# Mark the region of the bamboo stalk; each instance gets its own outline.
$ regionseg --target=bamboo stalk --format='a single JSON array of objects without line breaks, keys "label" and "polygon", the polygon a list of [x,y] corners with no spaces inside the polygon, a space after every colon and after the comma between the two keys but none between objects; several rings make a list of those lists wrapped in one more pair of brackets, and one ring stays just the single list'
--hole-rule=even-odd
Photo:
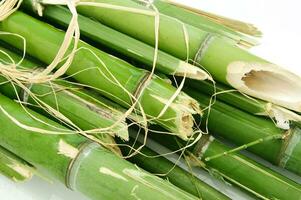
[{"label": "bamboo stalk", "polygon": [[[107,48],[132,59],[139,62],[138,66],[143,64],[147,69],[152,69],[155,49],[151,46],[117,31],[96,21],[80,15],[78,17],[78,21],[83,38],[88,40],[89,43],[96,44],[103,48]],[[169,75],[184,76],[194,79],[201,80],[207,79],[209,77],[206,72],[197,67],[170,55],[162,51],[158,51],[158,57],[156,63],[156,70]],[[50,23],[64,28],[68,27],[71,17],[71,13],[66,8],[59,6],[45,6],[43,12],[43,19],[46,19]],[[22,7],[30,13],[33,14],[31,2],[30,0],[23,1]]]},{"label": "bamboo stalk", "polygon": [[[254,146],[248,147],[248,150],[255,154],[272,163],[295,173],[301,176],[301,161],[300,157],[301,141],[300,136],[301,132],[298,126],[292,126],[292,128],[288,130],[284,130],[276,127],[272,121],[261,117],[255,116],[237,109],[217,100],[214,105],[211,106],[208,121],[208,130],[213,134],[221,136],[238,145],[245,145],[260,140],[260,142]],[[198,100],[201,105],[207,105],[210,100],[208,96],[204,95],[192,90],[186,90],[190,95]],[[272,138],[266,141],[265,138]],[[277,138],[280,134],[281,138]],[[204,121],[204,126],[207,124]]]},{"label": "bamboo stalk", "polygon": [[[77,8],[78,12],[84,15],[98,20],[104,24],[150,45],[154,46],[155,42],[155,22],[154,18],[155,12],[154,12],[146,7],[138,4],[130,0],[110,0],[106,1],[102,0],[97,0],[87,1],[80,1],[84,3],[86,2],[103,3],[114,5],[122,6],[126,8],[134,8],[143,11],[151,11],[153,15],[139,14],[129,11],[90,6],[82,5],[78,5]],[[187,59],[187,49],[185,37],[185,30],[189,39],[189,59],[196,54],[200,44],[206,37],[207,33],[189,25],[181,23],[173,18],[164,15],[160,15],[160,22],[159,45],[160,49],[183,60]],[[126,19],[127,23],[126,23],[120,19]],[[164,39],[162,38],[168,38],[168,40]]]},{"label": "bamboo stalk", "polygon": [[212,83],[205,81],[197,81],[199,82],[191,81],[187,81],[186,83],[187,87],[189,87],[198,92],[204,94],[213,98],[217,97],[215,98],[237,108],[255,115],[263,113],[264,113],[268,110],[266,108],[268,103],[263,101],[262,100],[251,97],[249,98],[240,94],[238,91],[232,88],[218,82]]},{"label": "bamboo stalk", "polygon": [[220,23],[214,21],[203,15],[200,15],[194,12],[180,6],[174,4],[170,2],[167,2],[163,0],[157,0],[153,2],[155,3],[154,4],[159,11],[163,14],[173,17],[177,18],[185,23],[189,24],[198,28],[205,31],[215,33],[223,36],[227,38],[235,43],[244,47],[248,47],[248,48],[253,46],[258,45],[258,41],[253,38],[249,37],[234,30],[229,28],[226,26]]},{"label": "bamboo stalk", "polygon": [[[70,188],[81,192],[92,199],[120,199],[118,198],[131,199],[137,197],[143,199],[195,199],[194,197],[166,182],[140,169],[103,148],[98,145],[50,120],[28,109],[27,111],[33,116],[47,124],[40,122],[36,120],[26,113],[20,105],[5,97],[0,94],[0,106],[1,104],[0,119],[2,123],[0,130],[0,145],[19,156],[35,166],[37,170],[52,177],[64,183]],[[47,134],[22,128],[11,119],[17,120],[21,124],[49,131],[54,131],[58,134]]]},{"label": "bamboo stalk", "polygon": [[[107,147],[119,154],[121,153],[118,147],[114,146],[115,142],[112,136],[116,135],[127,141],[128,139],[128,134],[127,125],[123,119],[118,123],[115,122],[123,118],[124,113],[117,110],[106,104],[97,104],[90,102],[76,94],[74,90],[82,90],[82,88],[69,88],[73,86],[71,84],[62,86],[62,81],[56,81],[52,83],[42,84],[32,84],[30,87],[31,92],[41,101],[55,109],[66,117],[83,130],[90,131],[95,130],[89,134],[96,136],[107,145]],[[29,94],[24,93],[23,89],[13,83],[7,82],[8,80],[4,77],[0,75],[0,91],[11,98],[15,99],[19,98],[26,103],[37,106],[33,108],[42,113],[47,114],[44,109],[39,107],[44,106],[35,99],[31,98]],[[32,69],[38,65],[35,61],[28,59],[24,59],[20,67],[22,68]],[[22,57],[6,48],[0,47],[0,51],[7,53],[16,63]],[[2,53],[0,53],[0,59],[4,62],[9,63],[8,57]],[[105,128],[109,129],[105,131],[98,131],[95,129],[101,129],[105,130]],[[68,125],[72,127],[72,125],[65,121]],[[57,119],[53,116],[49,116],[51,117]],[[24,96],[28,95],[28,97]]]},{"label": "bamboo stalk", "polygon": [[[90,90],[85,89],[81,90],[78,90],[74,91],[74,93],[84,99],[94,104],[103,106],[104,105],[108,106],[120,112],[121,113],[126,113],[127,109],[126,109],[118,104],[109,100],[93,90]],[[127,119],[134,123],[140,124],[144,126],[148,125],[146,124],[145,123],[143,117],[137,113],[133,112],[131,114],[127,116]],[[151,122],[149,122],[149,124],[154,124]]]},{"label": "bamboo stalk", "polygon": [[29,180],[33,175],[34,170],[32,166],[31,166],[23,160],[18,157],[4,148],[0,146],[0,173],[13,181],[17,182]]},{"label": "bamboo stalk", "polygon": [[[151,149],[145,146],[140,150],[140,153],[134,156],[129,158],[129,162],[130,161],[147,171],[156,174],[165,179],[166,179],[173,184],[187,192],[201,199],[208,200],[225,200],[229,198],[218,191],[212,187],[203,182],[188,172],[173,163],[167,159],[165,157],[161,156]],[[137,148],[136,149],[142,145],[140,142],[136,141],[134,142],[132,137],[129,142],[125,143],[132,147]],[[129,154],[131,150],[130,148],[124,146],[120,148],[125,156]],[[132,128],[129,130],[131,135],[134,137],[138,134],[136,129]]]},{"label": "bamboo stalk", "polygon": [[[225,155],[209,161],[205,159],[231,150],[229,147],[217,140],[213,136],[207,135],[203,135],[199,144],[194,146],[194,149],[185,150],[192,166],[204,168],[214,175],[215,177],[219,177],[229,183],[237,186],[249,193],[260,199],[264,199],[266,200],[275,198],[278,199],[300,199],[301,195],[301,185],[295,182],[250,159],[245,156],[241,155],[236,152]],[[151,134],[151,136],[157,141],[173,150],[178,150],[179,148],[184,146],[183,143],[173,136]]]},{"label": "bamboo stalk", "polygon": [[299,123],[301,120],[301,116],[294,112],[284,108],[262,100],[247,96],[242,94],[238,91],[223,84],[217,82],[213,84],[209,82],[205,81],[195,81],[187,80],[186,85],[201,93],[205,94],[213,99],[217,98],[217,99],[237,108],[254,115],[265,116],[273,119],[278,127],[284,129],[289,129],[290,123]]},{"label": "bamboo stalk", "polygon": [[[202,66],[212,75],[214,80],[218,81],[231,86],[247,94],[296,111],[301,111],[301,96],[298,94],[301,89],[301,78],[294,74],[257,56],[253,55],[247,51],[232,44],[223,38],[181,22],[174,18],[160,14],[160,21],[155,27],[156,12],[146,7],[129,0],[94,0],[91,2],[122,6],[128,8],[137,9],[141,11],[139,13],[131,11],[110,8],[92,7],[84,3],[91,0],[83,0],[77,7],[79,12],[86,16],[92,17],[109,26],[149,44],[154,45],[157,39],[159,43],[159,48],[164,51],[179,58],[184,59],[188,57],[196,63]],[[159,37],[157,38],[153,34],[159,23],[160,26]],[[154,16],[141,14],[142,11],[147,12],[151,12]],[[189,38],[189,48],[187,45],[187,38]]]},{"label": "bamboo stalk", "polygon": [[[133,100],[132,96],[139,95],[141,87],[144,87],[143,82],[149,74],[148,71],[140,70],[121,60],[105,53],[81,41],[77,47],[82,49],[76,53],[73,62],[67,71],[67,75],[73,75],[74,79],[81,83],[86,84],[96,89],[105,96],[128,108],[132,105]],[[165,106],[176,93],[176,89],[157,77],[153,77],[140,95],[139,102],[144,112],[148,117],[148,119],[154,121],[175,134],[184,139],[193,134],[193,119],[192,114],[199,113],[199,108],[197,102],[182,92],[171,102],[170,106]],[[27,45],[26,52],[44,62],[49,64],[56,54],[64,37],[64,33],[56,29],[51,26],[20,12],[16,12],[1,23],[1,30],[22,35],[26,39]],[[14,37],[1,35],[0,39],[18,48],[22,49],[22,42],[18,43]],[[99,58],[105,65],[100,63]],[[26,24],[22,23],[26,20]],[[95,54],[94,56],[91,51]]]}]

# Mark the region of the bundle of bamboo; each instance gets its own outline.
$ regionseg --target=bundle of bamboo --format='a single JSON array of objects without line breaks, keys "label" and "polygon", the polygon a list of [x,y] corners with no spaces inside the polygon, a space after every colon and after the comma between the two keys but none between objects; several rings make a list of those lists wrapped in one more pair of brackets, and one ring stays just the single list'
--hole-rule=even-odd
[{"label": "bundle of bamboo", "polygon": [[[300,167],[301,161],[299,156],[301,147],[300,139],[300,129],[298,126],[294,126],[288,130],[284,130],[276,127],[274,123],[270,120],[267,120],[263,118],[246,113],[240,110],[218,101],[212,106],[208,118],[208,128],[211,133],[219,135],[239,145],[243,145],[244,148],[247,148],[259,156],[275,164],[287,169],[300,175]],[[209,105],[210,97],[191,90],[187,91],[191,96],[199,100],[202,105]]]},{"label": "bundle of bamboo", "polygon": [[[184,171],[178,163],[169,161],[147,142],[148,136],[176,153],[184,156],[188,168],[199,168],[257,198],[264,199],[301,199],[301,185],[286,177],[239,153],[240,150],[246,149],[277,166],[301,176],[300,101],[301,78],[292,73],[250,53],[246,48],[259,44],[252,36],[260,36],[261,32],[252,25],[202,11],[199,11],[164,0],[147,1],[143,0],[85,0],[60,2],[23,0],[19,1],[3,1],[0,5],[0,58],[0,173],[14,181],[27,181],[34,175],[46,176],[61,181],[70,189],[79,191],[92,199],[206,199],[230,199],[229,197],[202,181],[190,171]],[[233,142],[237,147],[230,148],[215,136]]]},{"label": "bundle of bamboo", "polygon": [[[224,179],[230,183],[238,186],[250,193],[261,199],[299,199],[301,196],[301,185],[277,173],[266,167],[255,162],[247,157],[231,151],[231,148],[217,140],[212,136],[208,135],[204,135],[196,146],[187,151],[187,155],[188,159],[191,163],[191,165],[204,168],[213,174]],[[163,135],[157,136],[153,133],[152,137],[157,141],[175,151],[185,147],[185,143],[176,139],[176,138]],[[218,155],[223,155],[214,159],[212,158]],[[228,152],[228,155],[223,153]]]},{"label": "bundle of bamboo", "polygon": [[[110,199],[115,199],[122,198],[129,199],[133,197],[133,189],[135,195],[143,199],[151,199],[155,198],[164,199],[195,199],[194,197],[174,187],[170,183],[165,182],[154,176],[134,166],[101,147],[96,143],[92,142],[70,130],[28,109],[24,110],[20,105],[0,94],[1,110],[0,117],[2,124],[1,128],[0,141],[1,146],[21,157],[34,166],[34,168],[42,173],[60,181],[64,183],[70,188],[74,190],[78,190],[92,199],[97,199],[101,198]],[[17,168],[19,165],[11,166]]]},{"label": "bundle of bamboo", "polygon": [[[155,48],[127,35],[117,31],[94,20],[83,16],[79,16],[78,19],[82,36],[93,44],[101,44],[102,49],[103,47],[115,51],[122,55],[126,56],[142,63],[141,65],[148,67],[148,69],[152,69],[154,62]],[[203,80],[209,78],[209,77],[204,71],[197,67],[183,61],[171,55],[159,50],[157,54],[156,65],[156,70],[168,75],[185,76],[192,79]],[[51,6],[51,5],[44,8],[43,13],[43,19],[47,19],[48,22],[61,27],[67,28],[72,14],[65,8],[61,6]],[[33,15],[34,10],[30,0],[25,0],[22,6],[27,11]]]},{"label": "bundle of bamboo", "polygon": [[[153,46],[157,41],[159,44],[159,48],[164,51],[181,59],[190,59],[204,67],[212,75],[215,80],[233,87],[244,93],[257,97],[296,111],[301,111],[300,106],[301,98],[298,92],[301,88],[301,82],[300,77],[263,59],[251,54],[251,53],[228,42],[228,40],[210,32],[205,31],[168,16],[156,12],[156,8],[140,5],[130,0],[83,0],[78,6],[79,13],[94,18],[111,27],[147,43]],[[110,4],[116,6],[127,8],[127,9],[108,8],[107,6],[99,7],[93,7],[88,3],[84,2],[92,2],[96,4]],[[129,9],[147,11],[154,14],[148,15],[135,12],[128,11]],[[160,29],[158,37],[154,36],[155,29],[159,25]],[[160,17],[159,21],[153,15]],[[278,85],[276,90],[274,85]],[[141,28],[137,29],[138,25]]]},{"label": "bundle of bamboo", "polygon": [[[140,70],[121,60],[111,56],[81,41],[78,47],[82,49],[77,52],[71,65],[67,72],[67,74],[80,82],[96,89],[107,97],[126,107],[130,107],[138,99],[139,106],[136,108],[146,114],[150,120],[158,123],[168,130],[176,134],[185,139],[189,136],[193,134],[193,123],[192,114],[196,114],[200,112],[197,102],[182,92],[174,98],[173,97],[176,92],[175,88],[160,79],[156,77],[147,82],[149,75],[147,71]],[[27,46],[26,51],[31,55],[48,64],[50,64],[59,48],[64,36],[62,32],[23,13],[17,11],[1,23],[1,30],[22,35],[26,40]],[[22,42],[16,42],[16,38],[1,34],[0,39],[12,45],[22,49],[23,47]],[[25,19],[26,24],[22,23]]]}]

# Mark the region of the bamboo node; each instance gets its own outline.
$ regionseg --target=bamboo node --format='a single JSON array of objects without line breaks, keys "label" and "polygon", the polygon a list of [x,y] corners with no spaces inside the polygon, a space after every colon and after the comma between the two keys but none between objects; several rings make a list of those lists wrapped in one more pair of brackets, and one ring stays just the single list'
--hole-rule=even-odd
[{"label": "bamboo node", "polygon": [[76,190],[77,175],[78,175],[80,165],[84,158],[86,158],[94,149],[101,148],[99,149],[103,148],[98,144],[94,142],[89,141],[87,142],[83,142],[83,143],[79,145],[78,150],[75,156],[71,159],[70,160],[68,168],[66,172],[65,179],[65,186],[72,190]]},{"label": "bamboo node", "polygon": [[146,70],[144,75],[141,79],[136,87],[133,91],[132,102],[135,102],[142,94],[142,93],[149,82],[149,78],[153,75],[149,72],[147,71]]},{"label": "bamboo node", "polygon": [[194,58],[194,62],[199,63],[200,63],[206,51],[209,47],[210,43],[213,41],[214,37],[211,33],[207,33],[206,37],[204,39],[200,45],[200,46]]},{"label": "bamboo node", "polygon": [[195,146],[193,152],[198,158],[202,159],[203,156],[207,150],[211,143],[212,142],[213,142],[215,138],[208,134],[203,134],[203,135],[199,140],[197,144]]},{"label": "bamboo node", "polygon": [[292,160],[295,159],[291,157],[293,153],[295,148],[300,144],[301,140],[301,135],[300,130],[297,126],[292,129],[288,130],[283,136],[282,148],[281,149],[278,155],[278,158],[277,163],[279,167],[285,168],[287,164],[292,158]]}]

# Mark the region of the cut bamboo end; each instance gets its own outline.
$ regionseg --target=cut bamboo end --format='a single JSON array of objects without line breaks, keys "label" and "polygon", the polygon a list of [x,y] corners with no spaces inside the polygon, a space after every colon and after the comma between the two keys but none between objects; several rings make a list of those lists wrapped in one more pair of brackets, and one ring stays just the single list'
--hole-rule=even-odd
[{"label": "cut bamboo end", "polygon": [[176,76],[180,76],[185,77],[192,79],[199,80],[206,80],[210,78],[209,74],[205,72],[205,71],[196,66],[195,66],[183,61],[180,61],[180,62],[177,69],[175,73]]},{"label": "cut bamboo end", "polygon": [[174,110],[176,110],[178,118],[178,129],[179,135],[182,139],[186,140],[191,136],[193,135],[194,118],[193,117],[194,114],[202,114],[199,103],[184,93],[181,93],[178,97],[178,102],[173,106]]},{"label": "cut bamboo end", "polygon": [[[151,95],[151,97],[165,106],[156,117],[154,117],[156,123],[159,123],[163,127],[169,131],[170,131],[170,134],[177,136],[184,140],[186,140],[193,135],[193,129],[194,121],[193,114],[202,114],[200,107],[198,102],[183,92],[180,92],[174,100],[170,103],[171,97],[168,98],[157,95]],[[167,106],[168,110],[165,109]]]},{"label": "cut bamboo end", "polygon": [[257,27],[252,24],[228,18],[210,13],[204,11],[198,10],[198,14],[202,15],[215,22],[223,25],[234,30],[251,36],[258,37],[262,37],[263,34],[262,33]]},{"label": "cut bamboo end", "polygon": [[290,128],[290,121],[299,122],[301,122],[301,116],[297,114],[294,112],[282,107],[269,103],[266,106],[266,115],[271,117],[275,119],[277,127],[287,130],[291,129]]},{"label": "cut bamboo end", "polygon": [[247,62],[237,61],[229,64],[227,71],[226,79],[229,84],[241,92],[256,97],[292,110],[300,112],[301,110],[301,77],[298,76],[273,64],[258,62]]},{"label": "cut bamboo end", "polygon": [[232,29],[245,34],[256,37],[262,37],[263,33],[254,25],[250,23],[246,23],[241,21],[235,20],[212,14],[204,12],[204,14],[209,14],[207,17],[212,20],[217,22]]}]

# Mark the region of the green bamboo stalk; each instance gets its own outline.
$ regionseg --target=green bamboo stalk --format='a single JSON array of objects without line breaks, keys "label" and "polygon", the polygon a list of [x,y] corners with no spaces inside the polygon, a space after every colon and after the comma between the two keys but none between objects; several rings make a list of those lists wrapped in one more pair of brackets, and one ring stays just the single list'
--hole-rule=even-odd
[{"label": "green bamboo stalk", "polygon": [[206,81],[197,81],[187,80],[186,85],[201,93],[208,95],[206,96],[211,96],[213,100],[216,98],[221,101],[251,114],[256,115],[265,116],[269,118],[273,118],[275,120],[277,127],[285,129],[289,129],[289,124],[295,122],[297,123],[301,121],[300,115],[296,113],[284,108],[270,103],[262,100],[247,96],[242,94],[238,91],[223,84],[216,82],[214,83]]},{"label": "green bamboo stalk", "polygon": [[0,173],[13,181],[17,182],[29,180],[33,176],[34,168],[27,163],[23,160],[15,155],[4,148],[0,146]]},{"label": "green bamboo stalk", "polygon": [[[81,83],[86,84],[96,89],[105,96],[126,107],[131,107],[133,99],[129,94],[124,91],[124,88],[129,92],[133,95],[140,93],[140,88],[143,87],[143,82],[149,74],[148,71],[140,70],[121,60],[105,53],[81,41],[80,40],[78,48],[86,48],[77,52],[71,65],[66,72],[67,75],[72,75],[75,80]],[[199,109],[197,102],[182,92],[178,95],[164,113],[157,119],[162,110],[171,97],[175,94],[176,90],[175,88],[157,77],[153,77],[149,82],[141,94],[139,99],[139,103],[150,120],[152,120],[177,135],[185,139],[193,133],[193,121],[192,114],[199,113]],[[29,16],[21,12],[16,12],[1,23],[1,30],[22,35],[26,39],[27,45],[26,49],[27,53],[48,64],[52,61],[58,50],[64,37],[64,33],[56,29],[51,26]],[[0,39],[18,48],[22,49],[22,42],[16,42],[16,37],[1,35]],[[100,58],[108,68],[99,62]],[[93,51],[98,58],[89,51],[85,49]],[[123,89],[119,84],[118,86],[117,81],[124,87]]]},{"label": "green bamboo stalk", "polygon": [[[217,100],[211,107],[208,122],[208,130],[213,134],[215,134],[225,138],[230,141],[238,145],[245,145],[260,140],[260,142],[254,146],[248,147],[248,150],[268,161],[272,163],[295,173],[301,176],[301,161],[300,157],[301,141],[301,130],[296,126],[292,126],[290,130],[284,130],[276,127],[274,123],[270,120],[247,113]],[[211,98],[190,89],[185,91],[199,101],[201,105],[208,105]],[[206,126],[206,120],[204,120],[204,126]],[[266,138],[271,138],[268,140],[263,140]],[[283,136],[280,138],[277,136]]]},{"label": "green bamboo stalk", "polygon": [[[191,174],[173,163],[164,157],[156,153],[156,152],[145,146],[140,150],[141,154],[137,154],[134,156],[129,158],[129,162],[130,161],[137,165],[145,170],[154,174],[159,174],[159,176],[167,180],[178,187],[191,194],[201,199],[208,200],[225,200],[229,198],[218,191],[212,187],[195,177]],[[128,142],[126,144],[137,149],[139,147],[143,144],[137,141],[133,142],[134,138]],[[122,146],[121,149],[124,155],[127,156],[131,151],[131,149],[125,146]],[[137,136],[137,131],[133,127],[129,131],[133,136]]]},{"label": "green bamboo stalk", "polygon": [[[82,36],[93,44],[99,44],[98,46],[107,48],[127,57],[139,62],[138,66],[142,65],[151,70],[153,66],[154,54],[155,49],[151,46],[117,31],[96,21],[83,16],[79,14],[78,21]],[[208,78],[208,75],[204,71],[197,67],[183,61],[164,52],[159,50],[158,53],[158,58],[156,64],[156,70],[169,75],[184,76],[184,75],[189,78],[201,80]],[[68,27],[71,17],[70,11],[62,6],[45,6],[43,12],[43,19],[46,19],[50,23],[66,28]],[[31,0],[23,1],[23,8],[31,14],[34,12]]]},{"label": "green bamboo stalk", "polygon": [[[78,12],[86,16],[88,16],[98,20],[104,24],[139,40],[143,41],[148,44],[154,46],[155,42],[155,29],[154,16],[143,14],[139,14],[128,11],[117,10],[113,9],[89,6],[79,5],[77,7]],[[207,37],[207,32],[203,32],[195,27],[185,24],[180,23],[173,18],[164,15],[160,15],[160,26],[159,45],[160,49],[168,53],[184,60],[187,58],[184,30],[182,26],[185,26],[189,39],[189,59],[196,54],[200,44]],[[139,5],[135,2],[130,0],[107,0],[109,1],[101,0],[94,0],[88,2],[104,3],[138,9],[145,11],[151,11],[147,8],[145,6]],[[126,19],[127,23],[119,20]],[[86,0],[81,2],[87,2]],[[113,14],[115,18],[112,18]],[[171,51],[165,51],[167,50],[173,50]],[[165,39],[162,38],[169,38]]]},{"label": "green bamboo stalk", "polygon": [[[196,167],[204,168],[214,175],[223,179],[228,182],[241,188],[260,199],[301,199],[301,185],[284,176],[279,174],[264,166],[244,156],[234,152],[234,153],[229,154],[207,161],[205,159],[231,150],[231,148],[217,140],[213,136],[207,135],[203,135],[199,144],[194,146],[195,147],[187,151],[188,160]],[[173,150],[176,150],[183,146],[183,142],[179,141],[175,137],[164,135],[157,136],[155,133],[152,137],[157,141]]]},{"label": "green bamboo stalk", "polygon": [[[38,171],[48,175],[64,183],[70,188],[81,192],[92,199],[117,199],[121,198],[126,199],[138,198],[145,199],[196,199],[187,193],[131,164],[93,142],[71,131],[41,115],[27,109],[30,114],[40,120],[48,124],[37,121],[32,117],[17,103],[0,94],[0,119],[2,123],[0,130],[0,145],[24,159],[35,166]],[[51,134],[36,132],[19,126],[21,124],[49,131],[54,131],[58,134]],[[20,122],[13,121],[12,118]]]},{"label": "green bamboo stalk", "polygon": [[237,108],[255,115],[262,115],[267,112],[267,102],[251,97],[249,98],[240,94],[238,91],[221,83],[217,82],[213,83],[215,84],[205,81],[188,81],[187,79],[186,84],[187,86],[193,88],[194,90],[212,97],[212,98],[217,97],[215,98]]},{"label": "green bamboo stalk", "polygon": [[208,19],[208,18],[203,16],[196,13],[172,4],[163,0],[157,0],[153,3],[160,12],[161,13],[178,19],[186,23],[205,31],[218,34],[223,36],[227,38],[234,43],[241,45],[245,47],[249,47],[253,46],[258,45],[258,41],[253,38],[247,36],[227,27],[221,24],[220,24]]},{"label": "green bamboo stalk", "polygon": [[159,42],[159,48],[168,53],[181,59],[186,59],[187,55],[187,49],[186,40],[189,35],[189,41],[188,56],[193,62],[202,66],[212,75],[213,79],[235,88],[247,94],[282,106],[297,111],[301,111],[301,96],[298,94],[301,89],[301,78],[298,76],[263,59],[254,55],[247,51],[231,43],[218,35],[207,32],[187,24],[180,22],[176,19],[162,14],[160,16],[160,29],[158,39],[154,34],[150,34],[155,32],[155,22],[154,11],[150,8],[140,5],[130,0],[94,0],[91,2],[110,4],[138,10],[144,14],[126,10],[88,6],[83,3],[92,0],[83,0],[77,7],[78,11],[82,14],[96,19],[105,24],[117,30],[127,34],[151,45],[155,44],[157,38]]},{"label": "green bamboo stalk", "polygon": [[[81,90],[75,90],[74,93],[84,99],[94,104],[102,106],[108,106],[124,114],[128,110],[114,102],[113,102],[108,99],[104,97],[99,93],[93,90],[83,89]],[[146,125],[142,116],[137,113],[133,112],[125,118],[127,118],[129,120],[134,123],[137,123],[146,126]],[[151,122],[149,122],[149,124],[154,124]]]},{"label": "green bamboo stalk", "polygon": [[[80,88],[76,88],[69,84],[63,86],[61,81],[56,81],[52,83],[40,84],[31,84],[30,89],[37,98],[48,105],[57,110],[80,128],[85,131],[102,128],[108,128],[108,130],[102,132],[98,130],[92,134],[94,135],[108,145],[107,147],[118,153],[121,153],[117,146],[112,145],[115,143],[112,137],[116,135],[127,141],[128,139],[128,134],[127,125],[124,120],[122,120],[116,124],[117,121],[123,118],[124,113],[114,108],[107,104],[97,104],[86,100],[89,95],[85,98],[78,95],[79,91],[84,89]],[[28,94],[28,99],[25,97],[27,93],[24,93],[23,89],[13,83],[7,82],[8,80],[4,77],[0,75],[0,91],[11,98],[15,99],[19,98],[26,103],[28,103],[39,107],[34,108],[45,115],[45,110],[41,108],[39,103]],[[32,69],[38,65],[35,61],[25,58],[19,67],[19,68],[23,67],[25,69]],[[0,47],[0,51],[7,53],[16,62],[20,60],[22,57],[6,48]],[[0,53],[0,58],[3,63],[8,63],[10,62],[6,54]],[[65,121],[65,123],[69,123]]]}]

